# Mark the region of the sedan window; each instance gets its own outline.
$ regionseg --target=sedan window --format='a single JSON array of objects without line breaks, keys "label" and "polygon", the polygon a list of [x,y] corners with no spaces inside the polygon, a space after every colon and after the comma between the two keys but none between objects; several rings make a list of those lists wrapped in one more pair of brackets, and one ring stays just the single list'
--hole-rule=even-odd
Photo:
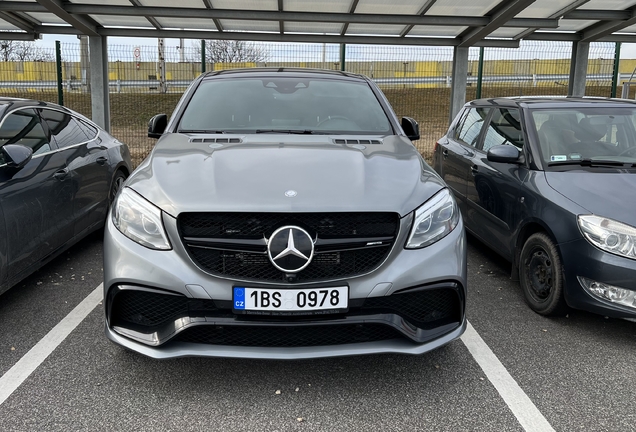
[{"label": "sedan window", "polygon": [[42,118],[45,120],[58,147],[63,148],[79,144],[88,141],[89,139],[85,132],[80,127],[77,121],[69,114],[59,111],[47,109],[42,109],[41,114]]},{"label": "sedan window", "polygon": [[[0,128],[0,146],[7,144],[17,144],[29,147],[33,150],[33,154],[36,155],[51,151],[51,146],[37,114],[34,109],[21,109],[10,114],[4,119]],[[6,163],[3,159],[0,163]]]},{"label": "sedan window", "polygon": [[307,133],[327,133],[384,134],[391,133],[392,129],[388,119],[381,105],[369,86],[365,83],[331,79],[286,78],[229,79],[204,80],[197,89],[181,118],[179,132],[228,132],[237,131],[254,133],[258,130],[272,132],[280,131],[285,132],[297,130]]}]

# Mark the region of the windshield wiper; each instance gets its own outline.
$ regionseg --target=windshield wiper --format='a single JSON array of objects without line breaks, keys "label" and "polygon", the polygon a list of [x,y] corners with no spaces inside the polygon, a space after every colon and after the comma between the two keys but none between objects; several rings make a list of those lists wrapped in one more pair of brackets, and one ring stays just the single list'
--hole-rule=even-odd
[{"label": "windshield wiper", "polygon": [[304,130],[282,129],[260,129],[255,131],[255,133],[259,134],[260,133],[275,133],[296,134],[314,134],[314,131],[306,129]]},{"label": "windshield wiper", "polygon": [[573,160],[563,161],[548,163],[548,166],[552,167],[554,166],[575,165],[589,167],[596,167],[594,166],[603,167],[610,166],[622,167],[627,164],[634,167],[636,164],[631,164],[627,162],[614,161],[610,160],[601,160],[583,159],[578,160]]},{"label": "windshield wiper", "polygon": [[228,132],[221,130],[180,130],[177,132],[182,133],[197,133],[216,134],[224,134]]}]

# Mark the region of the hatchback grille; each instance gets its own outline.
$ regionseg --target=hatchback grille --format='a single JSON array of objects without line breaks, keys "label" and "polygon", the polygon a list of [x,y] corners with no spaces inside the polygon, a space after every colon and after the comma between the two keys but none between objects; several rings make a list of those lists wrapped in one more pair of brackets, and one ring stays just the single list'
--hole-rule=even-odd
[{"label": "hatchback grille", "polygon": [[263,347],[299,347],[336,345],[405,338],[400,332],[389,326],[378,324],[348,324],[346,325],[297,326],[197,326],[185,330],[175,337],[174,340],[185,342],[216,345],[246,346]]},{"label": "hatchback grille", "polygon": [[[186,213],[179,216],[178,225],[182,240],[192,260],[203,270],[213,275],[250,281],[289,283],[342,279],[367,273],[378,267],[388,255],[397,235],[400,217],[394,213],[311,213],[301,214],[267,213]],[[265,239],[270,237],[275,230],[283,225],[295,225],[305,229],[316,242],[315,254],[310,264],[303,270],[292,277],[274,267],[267,256]],[[320,240],[330,240],[321,244]]]}]

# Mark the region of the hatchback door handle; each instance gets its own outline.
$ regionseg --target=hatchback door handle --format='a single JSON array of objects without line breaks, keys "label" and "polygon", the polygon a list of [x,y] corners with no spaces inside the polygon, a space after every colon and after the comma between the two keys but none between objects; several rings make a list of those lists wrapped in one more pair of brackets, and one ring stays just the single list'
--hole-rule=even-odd
[{"label": "hatchback door handle", "polygon": [[449,149],[443,149],[442,154],[444,158],[447,158],[449,153],[448,150]]},{"label": "hatchback door handle", "polygon": [[107,158],[102,156],[96,159],[96,161],[99,165],[103,165],[107,162]]},{"label": "hatchback door handle", "polygon": [[473,175],[476,175],[477,174],[479,170],[477,165],[473,165],[472,167],[471,165],[471,171]]},{"label": "hatchback door handle", "polygon": [[61,181],[62,180],[64,180],[67,176],[69,172],[70,171],[66,168],[64,169],[58,170],[58,171],[54,173],[53,177]]}]

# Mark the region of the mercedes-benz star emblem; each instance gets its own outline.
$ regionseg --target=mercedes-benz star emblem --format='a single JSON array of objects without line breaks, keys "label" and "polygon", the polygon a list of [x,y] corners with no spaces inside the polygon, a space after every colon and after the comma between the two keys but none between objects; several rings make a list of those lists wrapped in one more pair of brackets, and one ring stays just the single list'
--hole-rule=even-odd
[{"label": "mercedes-benz star emblem", "polygon": [[289,190],[285,192],[285,196],[288,197],[295,197],[297,194],[298,193],[294,190]]},{"label": "mercedes-benz star emblem", "polygon": [[314,251],[314,244],[310,235],[304,229],[294,226],[284,226],[274,231],[268,242],[268,256],[273,265],[279,270],[288,273],[296,273],[302,271],[311,261]]}]

